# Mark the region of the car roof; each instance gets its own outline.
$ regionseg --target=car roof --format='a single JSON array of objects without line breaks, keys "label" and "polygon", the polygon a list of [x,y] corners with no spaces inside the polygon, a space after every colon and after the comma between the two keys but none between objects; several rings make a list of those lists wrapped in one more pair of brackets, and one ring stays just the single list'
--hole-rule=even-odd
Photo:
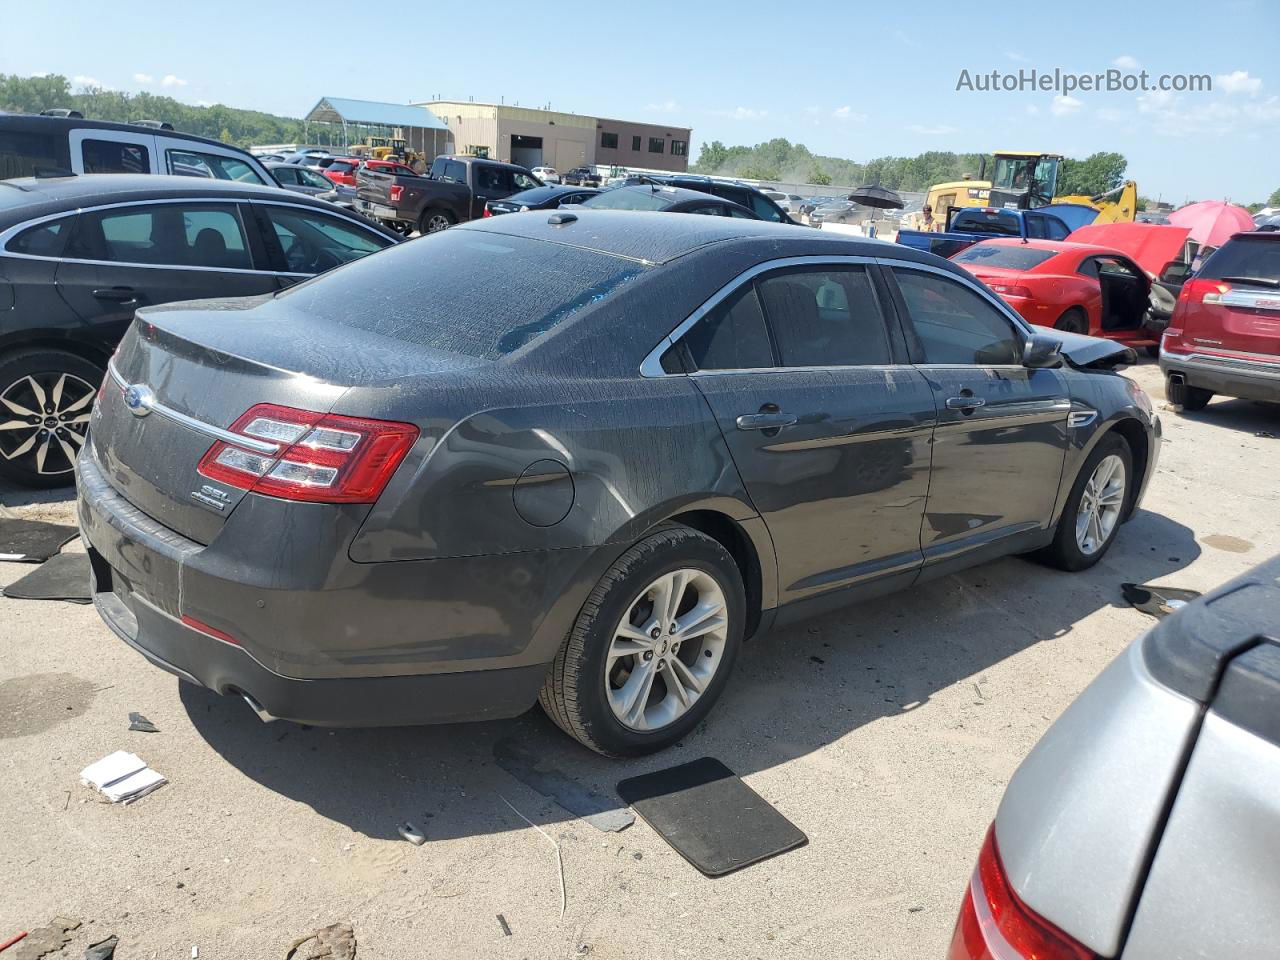
[{"label": "car roof", "polygon": [[452,229],[524,237],[654,264],[664,264],[715,243],[758,243],[769,251],[769,259],[791,256],[845,256],[888,257],[928,264],[966,278],[970,275],[942,258],[909,247],[878,240],[837,235],[799,226],[752,219],[672,214],[658,211],[574,210],[568,220],[564,209],[551,212],[541,211],[475,220]]},{"label": "car roof", "polygon": [[0,111],[0,128],[46,133],[50,131],[67,132],[76,129],[96,129],[135,133],[141,135],[157,135],[182,139],[233,150],[252,157],[249,151],[221,141],[181,131],[134,124],[85,118],[51,117],[34,114],[10,113]]},{"label": "car roof", "polygon": [[196,177],[141,174],[87,174],[73,177],[43,178],[23,178],[0,181],[0,225],[7,226],[39,216],[101,205],[155,199],[170,199],[224,197],[228,199],[262,199],[309,205],[332,213],[332,205],[278,187]]},{"label": "car roof", "polygon": [[702,191],[667,185],[636,184],[610,188],[599,195],[611,194],[616,191],[622,191],[631,193],[644,192],[656,192],[676,203],[701,200],[705,201],[709,198],[728,203],[733,203]]}]

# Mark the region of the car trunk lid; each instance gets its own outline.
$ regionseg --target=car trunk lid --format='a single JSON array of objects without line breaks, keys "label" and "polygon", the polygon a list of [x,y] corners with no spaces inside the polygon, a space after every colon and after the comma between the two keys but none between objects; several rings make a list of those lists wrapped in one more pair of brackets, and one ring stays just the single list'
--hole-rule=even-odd
[{"label": "car trunk lid", "polygon": [[1244,234],[1234,238],[1211,256],[1194,279],[1183,286],[1180,316],[1182,320],[1183,336],[1190,346],[1243,353],[1269,360],[1280,359],[1280,237],[1272,234]]}]

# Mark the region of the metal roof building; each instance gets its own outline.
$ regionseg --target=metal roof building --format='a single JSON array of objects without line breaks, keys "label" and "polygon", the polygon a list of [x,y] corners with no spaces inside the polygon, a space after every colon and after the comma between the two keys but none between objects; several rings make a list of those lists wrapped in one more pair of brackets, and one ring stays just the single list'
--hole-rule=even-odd
[{"label": "metal roof building", "polygon": [[353,144],[365,142],[369,136],[400,137],[406,140],[410,148],[429,158],[452,151],[452,135],[446,125],[430,110],[417,106],[331,97],[323,97],[304,117],[305,139],[318,145],[348,147]]}]

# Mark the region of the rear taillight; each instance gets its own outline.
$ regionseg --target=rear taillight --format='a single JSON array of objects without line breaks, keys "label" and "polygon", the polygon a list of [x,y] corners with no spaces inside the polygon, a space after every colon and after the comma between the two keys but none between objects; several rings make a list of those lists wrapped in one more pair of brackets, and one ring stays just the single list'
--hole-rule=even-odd
[{"label": "rear taillight", "polygon": [[1002,296],[1006,296],[1030,299],[1032,295],[1030,289],[1024,286],[987,282],[990,289]]},{"label": "rear taillight", "polygon": [[989,830],[963,902],[948,955],[948,960],[1095,960],[1094,953],[1034,913],[1022,903],[1009,885],[998,854],[994,826]]},{"label": "rear taillight", "polygon": [[229,644],[240,646],[239,642],[229,634],[212,627],[191,616],[183,615],[180,622],[194,630],[205,635]]},{"label": "rear taillight", "polygon": [[493,214],[486,202],[482,215],[485,218],[494,216]]},{"label": "rear taillight", "polygon": [[1229,284],[1207,279],[1192,279],[1184,284],[1179,294],[1179,301],[1199,302],[1212,305],[1221,303],[1222,296],[1230,292],[1232,288]]},{"label": "rear taillight", "polygon": [[317,413],[269,404],[257,404],[234,423],[230,431],[255,440],[276,444],[277,451],[269,453],[219,440],[202,457],[197,469],[202,475],[233,487],[286,500],[332,503],[374,503],[418,435],[418,428],[410,424]]},{"label": "rear taillight", "polygon": [[389,199],[391,203],[396,203],[400,201],[403,193],[404,187],[403,185],[393,184],[389,186]]}]

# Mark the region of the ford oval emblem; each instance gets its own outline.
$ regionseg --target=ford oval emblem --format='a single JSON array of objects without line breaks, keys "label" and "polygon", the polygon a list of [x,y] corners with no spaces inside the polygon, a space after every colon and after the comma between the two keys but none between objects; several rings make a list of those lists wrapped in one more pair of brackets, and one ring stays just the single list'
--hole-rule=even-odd
[{"label": "ford oval emblem", "polygon": [[155,404],[155,397],[153,391],[144,384],[132,384],[127,387],[124,393],[124,402],[130,413],[139,417],[145,416],[151,412]]}]

